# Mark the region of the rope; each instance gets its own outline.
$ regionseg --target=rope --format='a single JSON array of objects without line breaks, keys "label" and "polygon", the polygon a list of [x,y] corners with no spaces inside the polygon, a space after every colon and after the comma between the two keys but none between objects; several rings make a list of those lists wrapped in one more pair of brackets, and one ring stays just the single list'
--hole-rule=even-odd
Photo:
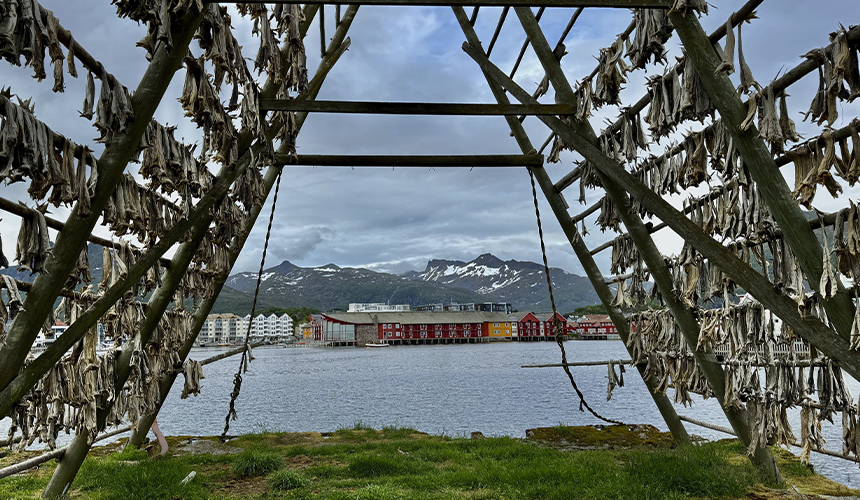
[{"label": "rope", "polygon": [[553,326],[555,333],[556,341],[561,351],[562,357],[562,366],[580,400],[580,411],[584,411],[583,408],[587,409],[592,415],[599,419],[608,423],[623,425],[627,425],[622,422],[603,417],[590,407],[586,401],[583,394],[578,387],[568,365],[563,339],[565,334],[559,319],[554,299],[553,290],[548,263],[539,208],[534,176],[532,169],[528,167],[538,228],[543,261],[549,292],[553,316]]},{"label": "rope", "polygon": [[252,307],[244,342],[244,349],[240,361],[239,369],[234,377],[234,386],[231,396],[228,413],[225,419],[225,427],[221,437],[222,442],[225,438],[230,426],[230,420],[237,420],[237,413],[235,409],[235,403],[240,393],[242,381],[242,373],[247,371],[250,359],[249,350],[249,339],[255,313],[265,264],[266,256],[272,229],[281,178],[283,168],[278,173],[270,216],[267,229],[259,273],[257,278],[254,298],[252,303]]}]

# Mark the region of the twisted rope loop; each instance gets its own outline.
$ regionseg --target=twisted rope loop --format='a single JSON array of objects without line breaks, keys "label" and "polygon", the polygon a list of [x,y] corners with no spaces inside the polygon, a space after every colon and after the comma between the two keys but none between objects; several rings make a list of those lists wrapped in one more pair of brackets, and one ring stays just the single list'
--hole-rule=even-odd
[{"label": "twisted rope loop", "polygon": [[570,370],[563,341],[565,334],[555,304],[544,239],[534,176],[532,169],[528,167],[538,228],[543,261],[549,292],[553,316],[553,327],[555,334],[556,341],[561,351],[562,357],[562,366],[580,400],[580,411],[584,411],[583,408],[587,409],[592,415],[599,419],[608,423],[623,425],[627,425],[622,422],[604,417],[591,408],[585,400],[584,396],[578,387]]}]

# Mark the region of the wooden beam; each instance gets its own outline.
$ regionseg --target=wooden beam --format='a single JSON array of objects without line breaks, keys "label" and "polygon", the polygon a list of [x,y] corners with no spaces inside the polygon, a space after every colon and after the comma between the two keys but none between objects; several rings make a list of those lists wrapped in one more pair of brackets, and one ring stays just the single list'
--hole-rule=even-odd
[{"label": "wooden beam", "polygon": [[[720,115],[724,124],[756,184],[759,193],[784,236],[813,290],[820,293],[820,281],[823,271],[823,249],[793,196],[764,140],[759,137],[759,132],[754,124],[744,131],[739,127],[746,117],[747,109],[739,97],[735,87],[727,76],[715,74],[715,69],[720,63],[720,58],[695,16],[683,16],[672,14],[670,19],[683,44],[689,59],[694,64],[704,86]],[[830,299],[822,298],[822,304],[826,310],[828,319],[842,338],[849,340],[855,309],[852,299],[837,279],[837,293]]]},{"label": "wooden beam", "polygon": [[[243,229],[232,242],[227,253],[228,267],[213,278],[213,293],[205,298],[195,311],[192,318],[191,333],[179,351],[180,358],[184,361],[188,356],[204,323],[227,279],[253,227],[263,208],[261,204],[252,207]],[[326,55],[321,61],[313,78],[309,83],[303,97],[307,99],[315,99],[319,92],[323,82],[335,64],[343,54],[350,43],[346,36],[359,7],[353,5],[348,7],[337,27],[326,51]],[[166,377],[159,382],[160,400],[157,404],[157,408],[153,413],[141,416],[137,429],[133,431],[127,444],[140,446],[175,381],[177,374],[175,373]],[[281,168],[276,165],[267,169],[263,179],[263,188],[267,199],[275,183]],[[308,113],[298,113],[296,117],[296,130],[301,131]]]},{"label": "wooden beam", "polygon": [[[349,5],[394,6],[449,6],[472,7],[476,6],[489,7],[522,6],[527,7],[587,7],[626,8],[658,8],[669,9],[672,4],[672,0],[306,0],[303,4],[324,5],[332,4]],[[288,4],[295,3],[295,0],[267,0],[266,4]],[[234,1],[230,2],[226,1],[204,0],[204,3],[239,3]]]},{"label": "wooden beam", "polygon": [[[811,316],[801,316],[793,299],[777,291],[770,281],[709,235],[662,197],[604,154],[585,137],[581,135],[560,119],[553,117],[539,117],[545,124],[576,149],[595,167],[616,183],[624,186],[631,196],[637,199],[651,212],[663,221],[704,256],[718,266],[728,276],[786,323],[800,336],[816,347],[824,354],[838,361],[842,368],[856,379],[860,380],[860,354],[851,350],[848,341],[835,333],[819,319]],[[463,49],[478,62],[486,74],[520,101],[528,103],[533,101],[530,95],[482,55],[481,51],[466,44]]]},{"label": "wooden beam", "polygon": [[558,104],[524,105],[514,105],[459,103],[390,102],[368,101],[316,101],[301,99],[260,99],[260,111],[278,111],[336,113],[414,115],[449,115],[472,116],[527,115],[570,115],[576,111],[573,106]]},{"label": "wooden beam", "polygon": [[[575,225],[571,220],[565,203],[560,192],[556,190],[544,167],[531,169],[535,178],[573,249],[579,259],[588,278],[606,309],[628,352],[632,356],[632,352],[626,345],[630,332],[630,327],[621,310],[612,304],[614,295],[606,284],[600,271]],[[679,442],[689,443],[690,439],[673,406],[665,394],[656,391],[656,379],[644,377],[644,367],[637,366],[637,370],[642,378],[654,402],[675,439]],[[506,120],[516,141],[523,153],[535,150],[521,123],[515,117],[507,116]],[[483,50],[475,30],[469,23],[464,10],[460,7],[454,7],[453,11],[469,43],[484,55]],[[486,72],[483,72],[489,86],[499,104],[509,104],[509,99],[503,87]]]},{"label": "wooden beam", "polygon": [[339,167],[539,167],[543,165],[544,155],[529,154],[525,155],[370,155],[297,155],[298,161],[294,161],[290,155],[275,153],[275,164],[279,166],[316,166]]},{"label": "wooden beam", "polygon": [[[64,225],[64,229],[58,234],[44,273],[40,273],[25,301],[24,308],[18,315],[9,329],[4,347],[0,348],[0,388],[9,389],[8,385],[18,374],[45,320],[53,310],[54,303],[74,267],[91,234],[129,162],[140,146],[140,140],[144,133],[185,54],[193,36],[204,16],[190,13],[174,23],[173,45],[169,47],[165,44],[160,45],[131,98],[134,120],[123,133],[118,133],[106,146],[98,161],[98,178],[94,196],[91,201],[91,213],[86,217],[82,215],[76,202]],[[0,415],[5,415],[7,408],[3,408]],[[150,266],[158,260],[154,258]]]}]

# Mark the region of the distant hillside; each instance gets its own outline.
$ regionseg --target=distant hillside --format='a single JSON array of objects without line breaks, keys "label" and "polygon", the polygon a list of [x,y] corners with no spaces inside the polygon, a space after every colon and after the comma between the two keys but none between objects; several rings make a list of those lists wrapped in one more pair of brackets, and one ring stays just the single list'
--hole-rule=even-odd
[{"label": "distant hillside", "polygon": [[[424,272],[411,272],[400,275],[376,272],[358,268],[343,268],[333,264],[310,268],[301,268],[287,261],[264,271],[260,300],[281,307],[288,305],[314,307],[321,310],[344,309],[352,302],[387,302],[414,306],[431,303],[509,302],[518,310],[547,311],[551,309],[543,266],[532,262],[503,261],[489,254],[485,254],[470,262],[443,260],[430,260]],[[557,309],[569,311],[581,306],[597,303],[599,299],[587,279],[555,268],[550,271],[553,278]],[[244,272],[230,276],[215,308],[220,312],[249,310],[258,273]]]},{"label": "distant hillside", "polygon": [[[413,279],[450,286],[462,287],[484,295],[488,300],[513,303],[519,310],[550,311],[551,307],[543,264],[513,260],[503,261],[490,254],[484,254],[467,263],[457,261],[431,260],[423,272],[412,272],[405,275]],[[559,268],[551,268],[550,272],[557,309],[563,311],[570,311],[580,307],[598,303],[599,299],[589,280],[585,277],[569,273]]]}]

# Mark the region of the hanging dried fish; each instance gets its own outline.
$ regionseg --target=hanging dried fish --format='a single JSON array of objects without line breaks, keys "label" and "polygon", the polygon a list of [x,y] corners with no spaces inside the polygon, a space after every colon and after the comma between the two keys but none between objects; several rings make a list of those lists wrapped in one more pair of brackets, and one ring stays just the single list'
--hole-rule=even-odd
[{"label": "hanging dried fish", "polygon": [[604,196],[601,202],[601,207],[600,212],[595,222],[595,223],[604,233],[607,228],[619,233],[621,221],[617,214],[613,204],[608,196]]},{"label": "hanging dried fish", "polygon": [[808,209],[811,209],[811,202],[815,195],[818,175],[818,165],[816,165],[810,149],[807,145],[786,152],[787,156],[791,159],[795,167],[795,187],[792,193],[797,202]]},{"label": "hanging dried fish", "polygon": [[683,85],[680,89],[681,94],[679,107],[680,105],[679,120],[696,120],[702,122],[707,118],[714,115],[715,107],[700,77],[693,64],[689,62],[684,64],[683,77]]},{"label": "hanging dried fish", "polygon": [[727,21],[725,26],[726,32],[726,38],[725,47],[722,52],[721,63],[716,69],[714,75],[730,75],[735,72],[734,61],[734,50],[735,44],[734,29],[730,17]]},{"label": "hanging dried fish", "polygon": [[187,399],[189,395],[198,396],[201,389],[200,384],[200,380],[204,378],[202,368],[202,366],[199,361],[191,360],[187,360],[183,366],[183,373],[185,380],[183,390],[181,395],[181,399]]},{"label": "hanging dried fish", "polygon": [[[762,101],[758,127],[759,131],[759,137],[770,143],[772,152],[777,153],[782,151],[787,138],[783,136],[783,128],[780,123],[777,113],[776,102],[773,90],[773,83],[762,91]],[[793,123],[791,128],[793,129]]]},{"label": "hanging dried fish", "polygon": [[827,300],[835,296],[838,290],[838,285],[836,276],[833,270],[829,248],[827,242],[826,236],[823,240],[823,270],[819,285],[819,290],[823,298]]},{"label": "hanging dried fish", "polygon": [[123,133],[134,119],[134,112],[132,108],[131,99],[127,89],[116,80],[111,74],[105,72],[100,76],[101,84],[101,92],[96,108],[96,121],[94,125],[99,131],[101,136],[95,140],[107,144],[113,140],[114,134]]},{"label": "hanging dried fish", "polygon": [[738,60],[740,67],[740,85],[737,92],[747,94],[750,88],[755,88],[759,94],[761,91],[761,87],[755,80],[749,67],[746,62],[743,54],[742,31],[743,22],[738,25],[738,35],[737,39],[738,51]]},{"label": "hanging dried fish", "polygon": [[593,100],[592,81],[588,79],[579,83],[576,90],[577,106],[575,117],[577,121],[586,121],[592,116]]},{"label": "hanging dried fish", "polygon": [[662,9],[633,9],[635,34],[624,56],[631,60],[631,69],[644,69],[653,57],[654,63],[666,63],[665,44],[672,35],[673,28],[669,22],[667,12]]},{"label": "hanging dried fish", "polygon": [[607,401],[611,400],[613,390],[616,386],[620,387],[624,387],[624,378],[625,368],[622,363],[618,363],[620,374],[616,374],[614,361],[610,360],[608,364],[608,372]]},{"label": "hanging dried fish", "polygon": [[16,257],[19,271],[30,271],[31,274],[45,271],[44,265],[52,254],[46,221],[44,216],[47,206],[43,205],[38,207],[27,216],[23,217],[16,248]]},{"label": "hanging dried fish", "polygon": [[80,113],[80,116],[86,118],[87,120],[91,120],[94,114],[95,98],[95,86],[92,73],[88,71],[83,109]]},{"label": "hanging dried fish", "polygon": [[622,57],[624,40],[619,37],[610,47],[601,49],[598,59],[598,67],[593,98],[595,109],[607,104],[620,104],[619,95],[623,85],[626,81],[626,74],[631,70]]}]

